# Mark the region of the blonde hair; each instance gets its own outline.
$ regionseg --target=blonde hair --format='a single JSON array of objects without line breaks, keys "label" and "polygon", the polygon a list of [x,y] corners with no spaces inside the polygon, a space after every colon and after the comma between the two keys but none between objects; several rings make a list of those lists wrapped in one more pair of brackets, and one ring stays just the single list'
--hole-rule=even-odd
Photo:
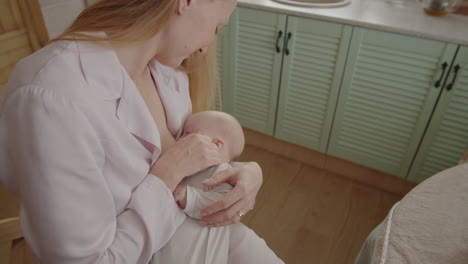
[{"label": "blonde hair", "polygon": [[[147,40],[159,33],[169,22],[176,12],[178,3],[174,0],[101,0],[84,9],[69,28],[63,33],[51,41],[62,40],[92,41],[104,45],[107,43],[120,46],[127,45]],[[185,60],[178,69],[187,72],[189,79],[190,93],[194,112],[212,109],[215,99],[215,90],[220,88],[217,71],[216,50],[216,43],[214,43],[205,54],[195,53]],[[87,34],[93,32],[106,32],[108,36],[99,36]]]}]

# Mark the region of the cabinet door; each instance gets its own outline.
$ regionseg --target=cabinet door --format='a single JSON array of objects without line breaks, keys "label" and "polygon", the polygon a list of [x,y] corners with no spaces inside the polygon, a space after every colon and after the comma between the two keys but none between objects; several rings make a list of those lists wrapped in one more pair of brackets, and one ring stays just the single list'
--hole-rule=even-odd
[{"label": "cabinet door", "polygon": [[285,47],[290,52],[285,52],[283,63],[278,110],[278,116],[275,135],[278,138],[323,152],[326,150],[338,94],[340,86],[348,48],[352,30],[351,26],[294,17],[288,17],[286,38],[290,38]]},{"label": "cabinet door", "polygon": [[[468,145],[468,47],[461,47],[456,57],[440,98],[422,143],[408,177],[409,180],[415,181],[419,182],[445,169],[455,166],[463,155],[465,149]],[[455,77],[455,69],[456,65],[458,70]]]},{"label": "cabinet door", "polygon": [[430,40],[390,33],[359,28],[355,28],[352,39],[331,136],[328,153],[385,172],[405,178],[441,89],[441,87],[435,88],[435,83],[442,74],[442,66],[444,62],[450,64],[455,53],[456,45]]},{"label": "cabinet door", "polygon": [[[277,53],[276,48],[277,39],[279,30],[284,35],[286,20],[287,16],[268,12],[245,8],[237,8],[231,16],[229,38],[230,45],[229,50],[229,72],[228,83],[223,91],[223,106],[225,111],[237,117],[243,126],[266,134],[273,135],[281,67],[282,53]],[[282,50],[282,38],[278,42]]]},{"label": "cabinet door", "polygon": [[[215,104],[214,106],[216,110],[221,111],[223,110],[224,101],[223,103],[222,98],[223,91],[227,89],[226,85],[227,86],[229,82],[229,54],[230,46],[229,39],[230,25],[230,21],[227,26],[220,30],[217,35],[217,41],[216,45],[217,53],[218,78],[220,87],[220,91],[216,90],[215,99]],[[221,94],[217,93],[221,92]]]}]

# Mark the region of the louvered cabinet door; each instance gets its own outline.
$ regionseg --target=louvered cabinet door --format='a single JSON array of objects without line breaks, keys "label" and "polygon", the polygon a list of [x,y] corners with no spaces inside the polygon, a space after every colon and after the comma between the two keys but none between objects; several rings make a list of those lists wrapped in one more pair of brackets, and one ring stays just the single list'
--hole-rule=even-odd
[{"label": "louvered cabinet door", "polygon": [[[282,53],[277,53],[276,47],[278,32],[284,33],[287,16],[268,12],[245,8],[237,8],[231,17],[230,34],[230,40],[231,44],[229,52],[229,82],[223,91],[223,98],[224,110],[238,118],[243,126],[269,135],[273,135],[281,67]],[[278,42],[282,50],[282,41],[278,41]]]},{"label": "louvered cabinet door", "polygon": [[[222,96],[223,90],[227,90],[226,86],[229,82],[228,78],[229,78],[229,52],[230,47],[229,38],[230,22],[228,25],[219,31],[217,37],[217,42],[216,46],[217,50],[218,79],[220,87],[220,91],[216,90],[215,99],[215,109],[221,112],[223,107],[224,101],[223,103]],[[221,94],[217,93],[221,92]]]},{"label": "louvered cabinet door", "polygon": [[342,77],[352,30],[351,26],[294,17],[289,16],[288,21],[287,36],[287,51],[283,59],[283,67],[278,108],[278,117],[276,126],[275,137],[322,152],[326,150],[335,108]]},{"label": "louvered cabinet door", "polygon": [[[461,47],[453,64],[453,66],[445,84],[443,92],[440,98],[422,143],[408,177],[409,180],[419,182],[445,169],[455,166],[464,154],[464,150],[468,145],[468,47]],[[458,69],[456,75],[454,69]]]},{"label": "louvered cabinet door", "polygon": [[359,28],[355,28],[353,34],[347,63],[329,144],[328,153],[378,170],[402,177],[406,176],[442,87],[435,88],[434,84],[442,74],[442,66],[444,62],[451,63],[456,49],[456,45],[430,40],[390,33]]}]

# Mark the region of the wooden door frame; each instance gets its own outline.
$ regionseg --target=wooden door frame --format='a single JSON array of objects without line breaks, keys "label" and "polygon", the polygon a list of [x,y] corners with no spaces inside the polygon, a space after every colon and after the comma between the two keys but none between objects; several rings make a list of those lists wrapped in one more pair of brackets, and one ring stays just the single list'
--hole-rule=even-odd
[{"label": "wooden door frame", "polygon": [[45,46],[49,42],[49,38],[47,29],[45,25],[44,18],[42,13],[40,4],[39,4],[38,0],[13,0],[18,2],[24,21],[25,25],[27,29],[31,44],[32,49],[35,51]]}]

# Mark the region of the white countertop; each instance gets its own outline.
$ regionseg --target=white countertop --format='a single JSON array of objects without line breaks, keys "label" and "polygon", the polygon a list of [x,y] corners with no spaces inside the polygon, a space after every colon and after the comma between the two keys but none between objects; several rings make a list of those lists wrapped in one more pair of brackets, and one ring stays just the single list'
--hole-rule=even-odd
[{"label": "white countertop", "polygon": [[271,0],[238,0],[238,6],[254,8],[261,10],[269,11],[291,15],[363,27],[367,28],[410,35],[464,45],[468,45],[468,16],[452,14],[449,14],[443,17],[436,17],[425,14],[422,7],[417,0],[404,0],[403,8],[391,4],[384,0],[351,0],[350,4],[345,6],[332,8],[309,8],[285,5]]}]

